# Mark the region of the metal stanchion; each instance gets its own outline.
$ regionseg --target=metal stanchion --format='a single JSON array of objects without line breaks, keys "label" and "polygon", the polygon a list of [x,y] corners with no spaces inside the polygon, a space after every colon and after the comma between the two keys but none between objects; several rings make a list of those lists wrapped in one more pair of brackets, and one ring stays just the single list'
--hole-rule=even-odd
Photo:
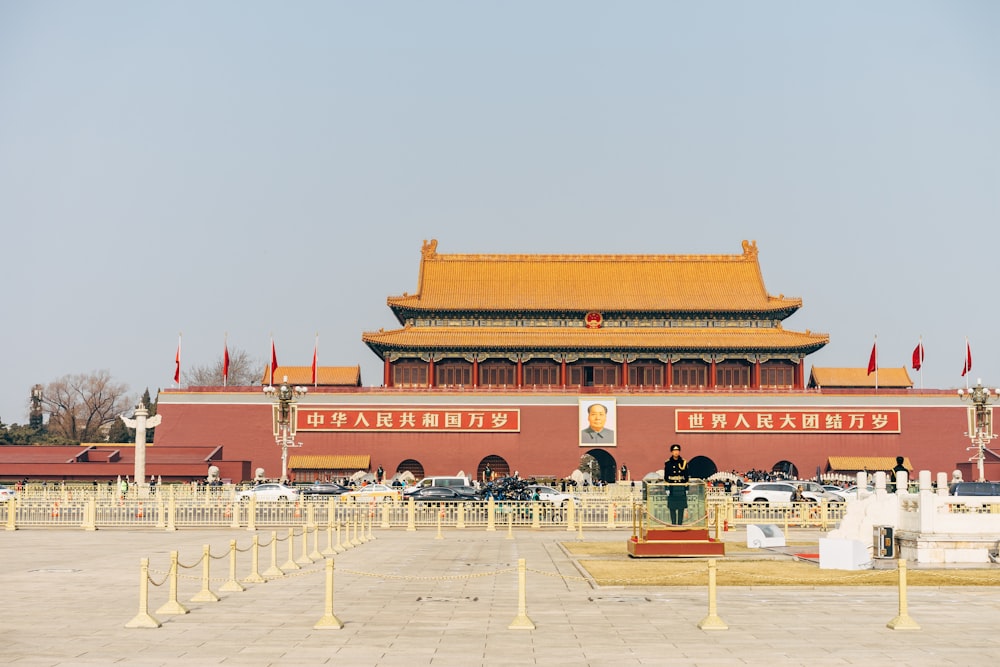
[{"label": "metal stanchion", "polygon": [[203,547],[203,552],[202,561],[203,565],[202,580],[202,588],[195,596],[190,599],[194,602],[216,602],[220,599],[210,590],[210,564],[211,558],[210,549],[210,545],[206,544]]},{"label": "metal stanchion", "polygon": [[171,563],[169,575],[169,600],[157,610],[157,614],[180,615],[189,613],[189,610],[178,601],[178,551],[171,551],[170,555],[171,559]]},{"label": "metal stanchion", "polygon": [[276,531],[272,531],[271,536],[270,548],[271,562],[271,566],[263,573],[267,577],[280,577],[284,575],[284,571],[279,568],[277,564],[277,535]]},{"label": "metal stanchion", "polygon": [[126,628],[156,628],[161,627],[161,623],[148,612],[148,576],[149,558],[141,558],[140,575],[140,583],[139,610],[138,614],[125,625]]},{"label": "metal stanchion", "polygon": [[526,569],[525,558],[518,559],[518,612],[516,617],[508,627],[512,629],[532,630],[536,627],[526,613]]},{"label": "metal stanchion", "polygon": [[324,616],[314,625],[314,629],[339,629],[343,628],[343,623],[334,615],[333,608],[334,584],[334,559],[326,559],[326,566],[325,597]]},{"label": "metal stanchion", "polygon": [[728,629],[728,625],[717,615],[717,598],[716,575],[716,559],[709,559],[708,562],[708,615],[698,623],[698,627],[704,630],[724,630]]},{"label": "metal stanchion", "polygon": [[229,578],[220,588],[221,591],[228,592],[241,592],[246,589],[236,580],[236,567],[237,545],[236,540],[230,540],[230,559]]},{"label": "metal stanchion", "polygon": [[280,567],[284,571],[302,569],[296,562],[294,558],[294,528],[289,526],[287,539],[288,543],[288,554],[287,561]]},{"label": "metal stanchion", "polygon": [[898,615],[887,624],[888,628],[896,630],[916,630],[921,628],[909,615],[907,609],[907,592],[906,569],[906,560],[902,558],[897,560],[898,572],[898,577],[899,605]]},{"label": "metal stanchion", "polygon": [[251,572],[243,581],[246,583],[266,583],[267,579],[260,574],[259,569],[259,536],[255,534],[252,539],[251,562]]}]

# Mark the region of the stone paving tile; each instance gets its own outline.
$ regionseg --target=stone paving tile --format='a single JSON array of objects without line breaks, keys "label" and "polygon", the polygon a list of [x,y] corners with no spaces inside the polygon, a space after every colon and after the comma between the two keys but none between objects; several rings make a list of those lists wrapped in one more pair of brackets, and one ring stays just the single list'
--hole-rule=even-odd
[{"label": "stone paving tile", "polygon": [[[761,664],[763,655],[769,667],[792,665],[982,664],[1000,659],[1000,640],[993,634],[1000,603],[997,589],[949,587],[909,589],[909,611],[922,630],[892,631],[884,626],[899,611],[895,588],[720,587],[717,611],[730,630],[706,632],[696,626],[707,613],[707,591],[698,588],[592,587],[561,545],[575,536],[553,531],[517,533],[514,541],[499,533],[449,531],[445,540],[435,540],[433,531],[379,533],[379,539],[336,555],[334,612],[345,625],[341,630],[312,628],[323,614],[325,569],[319,562],[263,584],[247,584],[244,592],[220,592],[228,573],[227,559],[211,560],[212,590],[221,598],[217,603],[189,602],[200,587],[200,566],[183,572],[178,598],[192,613],[156,616],[164,624],[158,629],[128,629],[123,626],[138,612],[139,558],[150,557],[153,580],[163,583],[172,549],[180,552],[182,563],[196,563],[206,542],[214,555],[224,554],[232,538],[245,548],[251,535],[241,530],[183,531],[19,531],[0,534],[0,587],[6,607],[18,613],[0,616],[0,654],[6,664],[63,667],[75,665],[346,665],[614,665],[719,665]],[[527,614],[538,627],[531,632],[507,629],[517,612],[516,573],[493,574],[516,567],[518,558],[525,558],[530,569],[562,576],[528,575]],[[152,612],[167,600],[166,584],[149,588]],[[236,576],[247,576],[249,555],[241,553]],[[271,564],[267,546],[260,553],[261,572]],[[287,542],[278,545],[278,564],[287,560]],[[261,542],[270,541],[270,531],[260,531]]]}]

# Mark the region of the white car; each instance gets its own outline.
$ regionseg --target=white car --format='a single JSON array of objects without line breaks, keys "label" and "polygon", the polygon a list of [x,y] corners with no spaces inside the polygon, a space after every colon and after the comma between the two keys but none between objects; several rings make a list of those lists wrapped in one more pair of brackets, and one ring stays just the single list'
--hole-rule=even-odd
[{"label": "white car", "polygon": [[263,501],[297,500],[299,496],[299,491],[293,487],[278,483],[263,483],[250,488],[237,494],[237,500],[242,501],[248,501],[251,497],[255,498],[258,502]]},{"label": "white car", "polygon": [[533,495],[537,492],[540,501],[546,502],[563,507],[567,506],[572,501],[574,505],[579,506],[581,502],[579,498],[573,494],[562,492],[553,487],[542,485],[531,485],[526,488],[530,498],[535,496]]},{"label": "white car", "polygon": [[340,500],[348,502],[363,502],[379,500],[390,501],[401,497],[401,493],[399,489],[383,484],[376,483],[367,485],[344,493],[339,496]]},{"label": "white car", "polygon": [[822,486],[815,482],[796,480],[788,481],[760,482],[752,483],[741,489],[740,500],[744,502],[771,503],[769,502],[784,503],[791,502],[791,498],[797,486],[803,486],[803,495],[808,502],[817,502],[824,500],[831,502],[843,502],[842,497],[826,491]]}]

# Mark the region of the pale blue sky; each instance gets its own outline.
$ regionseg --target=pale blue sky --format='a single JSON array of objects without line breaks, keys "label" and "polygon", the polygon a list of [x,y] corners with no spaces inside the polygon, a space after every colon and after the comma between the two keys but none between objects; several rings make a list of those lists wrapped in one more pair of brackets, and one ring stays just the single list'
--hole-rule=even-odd
[{"label": "pale blue sky", "polygon": [[222,353],[223,339],[264,359],[273,332],[281,364],[309,365],[317,331],[322,365],[361,365],[364,384],[381,384],[381,364],[360,340],[363,331],[396,326],[384,298],[415,290],[421,241],[436,237],[442,253],[739,253],[741,239],[756,239],[769,292],[804,298],[804,307],[785,323],[789,329],[830,332],[831,344],[808,360],[810,366],[865,366],[877,333],[882,367],[905,365],[921,334],[926,348],[924,387],[959,387],[966,335],[973,349],[973,376],[1000,385],[996,258],[1000,229],[1000,3],[987,1],[741,2],[90,2],[0,0],[0,202],[5,380],[0,387],[0,419],[23,424],[31,385],[104,368],[137,393],[171,386],[178,331],[183,333],[182,365],[207,364]]}]

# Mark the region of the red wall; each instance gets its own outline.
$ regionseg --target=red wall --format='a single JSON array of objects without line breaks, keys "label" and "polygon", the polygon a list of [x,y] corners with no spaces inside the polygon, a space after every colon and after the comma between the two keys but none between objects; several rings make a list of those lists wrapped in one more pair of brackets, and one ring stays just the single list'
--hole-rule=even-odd
[{"label": "red wall", "polygon": [[[764,433],[760,434],[676,433],[674,426],[675,405],[617,405],[617,447],[606,448],[618,468],[625,463],[635,479],[661,468],[671,442],[683,444],[685,457],[706,456],[721,470],[771,469],[776,462],[787,459],[796,465],[801,476],[812,477],[818,465],[824,471],[829,456],[907,456],[917,469],[948,473],[970,456],[963,433],[966,427],[966,406],[956,401],[954,407],[941,400],[936,406],[886,406],[900,411],[901,434],[822,434]],[[473,474],[484,457],[498,455],[523,475],[566,476],[578,467],[580,456],[590,448],[579,446],[579,409],[576,404],[552,406],[517,404],[517,397],[506,397],[495,404],[520,407],[521,429],[519,433],[342,433],[299,431],[295,439],[304,443],[302,448],[292,450],[291,455],[370,454],[372,471],[381,465],[390,475],[404,459],[415,459],[423,465],[426,474],[452,474],[460,470]],[[219,404],[173,403],[161,399],[157,409],[163,420],[156,430],[156,446],[223,444],[225,460],[250,459],[251,468],[264,467],[269,478],[280,476],[280,449],[273,441],[270,403]],[[793,398],[774,410],[812,407],[798,404]],[[863,401],[866,409],[879,408],[869,400]],[[443,405],[441,396],[435,396],[435,405]]]}]

